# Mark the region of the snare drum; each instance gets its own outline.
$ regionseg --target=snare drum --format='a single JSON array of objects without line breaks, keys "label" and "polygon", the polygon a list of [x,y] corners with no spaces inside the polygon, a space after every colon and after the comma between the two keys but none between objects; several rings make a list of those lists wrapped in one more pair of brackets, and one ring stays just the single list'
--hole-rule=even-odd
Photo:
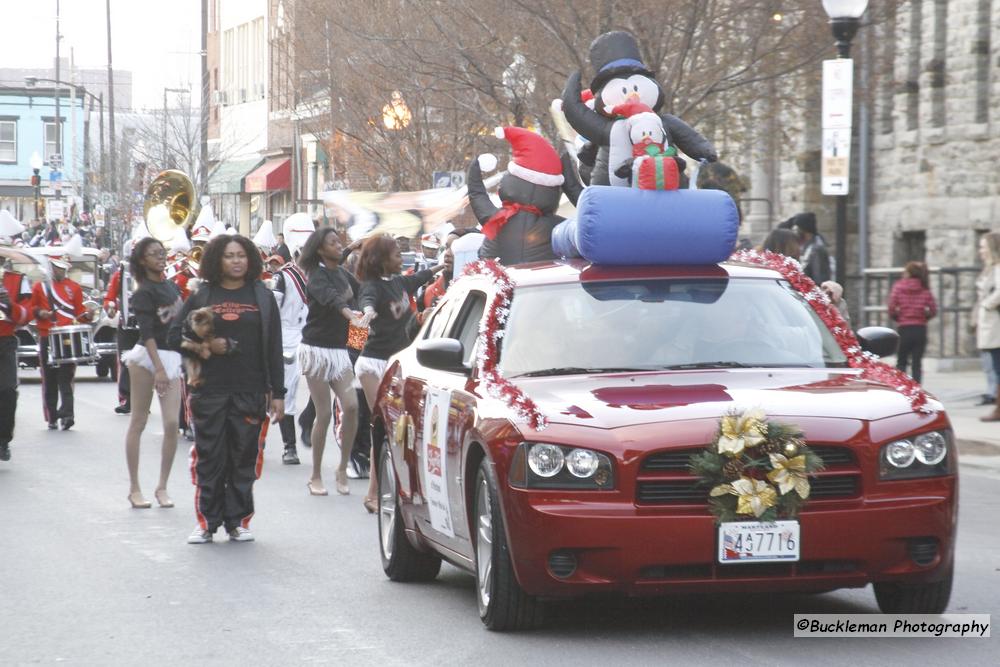
[{"label": "snare drum", "polygon": [[96,353],[92,343],[92,328],[88,325],[71,325],[51,328],[48,337],[48,345],[49,365],[56,366],[65,364],[86,363],[94,360]]}]

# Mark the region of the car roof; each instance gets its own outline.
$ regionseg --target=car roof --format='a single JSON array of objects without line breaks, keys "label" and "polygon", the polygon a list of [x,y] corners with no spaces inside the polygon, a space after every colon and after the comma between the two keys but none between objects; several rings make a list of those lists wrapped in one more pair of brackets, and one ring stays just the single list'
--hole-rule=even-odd
[{"label": "car roof", "polygon": [[595,265],[581,259],[539,262],[508,267],[508,272],[517,287],[524,287],[592,281],[604,281],[667,278],[749,278],[780,279],[781,275],[776,271],[747,264],[734,262],[708,265],[686,266],[617,266]]}]

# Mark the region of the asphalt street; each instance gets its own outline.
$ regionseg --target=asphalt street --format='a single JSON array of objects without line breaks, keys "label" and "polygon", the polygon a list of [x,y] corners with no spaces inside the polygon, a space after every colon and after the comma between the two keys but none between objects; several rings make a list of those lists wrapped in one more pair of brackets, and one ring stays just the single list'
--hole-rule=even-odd
[{"label": "asphalt street", "polygon": [[[793,613],[878,613],[871,588],[816,595],[712,595],[654,600],[596,599],[555,605],[546,627],[526,634],[487,633],[478,620],[473,577],[449,566],[430,584],[393,584],[384,577],[378,558],[376,520],[361,507],[366,480],[352,481],[349,498],[333,493],[334,453],[324,474],[332,495],[312,498],[307,492],[309,453],[300,448],[304,466],[282,466],[278,428],[270,430],[263,475],[255,489],[254,543],[231,543],[219,532],[214,544],[192,546],[185,541],[195,524],[186,442],[182,438],[170,485],[176,508],[135,510],[129,507],[123,439],[129,418],[114,415],[114,385],[95,379],[92,367],[79,371],[76,427],[70,432],[47,432],[42,416],[37,372],[24,371],[12,461],[0,464],[0,664],[48,663],[105,664],[258,664],[321,663],[360,664],[719,664],[986,664],[998,639],[793,639]],[[963,467],[956,581],[949,612],[992,613],[994,624],[1000,619],[1000,473]],[[152,501],[159,456],[158,408],[154,407],[141,452],[142,489]]]}]

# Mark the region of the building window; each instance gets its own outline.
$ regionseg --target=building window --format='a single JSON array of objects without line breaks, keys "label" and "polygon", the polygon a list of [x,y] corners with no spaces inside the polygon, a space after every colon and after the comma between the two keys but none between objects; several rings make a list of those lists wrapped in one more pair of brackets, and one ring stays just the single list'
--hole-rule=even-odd
[{"label": "building window", "polygon": [[926,255],[926,232],[922,230],[918,231],[909,231],[903,232],[895,239],[894,258],[894,266],[902,266],[911,261],[917,261],[924,262]]},{"label": "building window", "polygon": [[975,123],[986,123],[989,119],[990,69],[991,33],[991,0],[979,0],[977,25],[978,29],[978,35],[972,49],[976,59],[976,100]]},{"label": "building window", "polygon": [[916,130],[919,126],[919,87],[920,61],[922,53],[922,0],[914,0],[910,5],[910,15],[908,55],[907,80],[905,84],[905,90],[907,98],[906,110],[907,130]]},{"label": "building window", "polygon": [[947,0],[936,0],[934,7],[934,36],[933,59],[928,65],[928,70],[930,74],[931,102],[931,121],[933,127],[942,127],[945,123],[945,97],[948,11]]},{"label": "building window", "polygon": [[2,120],[0,123],[0,162],[17,162],[17,147],[16,143],[17,129],[17,122],[13,120]]},{"label": "building window", "polygon": [[[44,122],[44,139],[45,143],[43,160],[48,163],[51,156],[58,153],[57,146],[57,130],[55,122]],[[64,142],[60,141],[60,145],[64,145]],[[61,140],[63,137],[59,137]]]}]

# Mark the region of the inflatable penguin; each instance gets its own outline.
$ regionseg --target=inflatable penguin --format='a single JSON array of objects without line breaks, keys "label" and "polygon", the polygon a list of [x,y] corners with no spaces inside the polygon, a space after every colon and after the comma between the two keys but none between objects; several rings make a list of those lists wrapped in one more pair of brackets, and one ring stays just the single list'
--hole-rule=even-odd
[{"label": "inflatable penguin", "polygon": [[570,161],[562,159],[548,141],[534,132],[516,127],[496,128],[496,137],[505,139],[511,144],[513,156],[500,183],[499,194],[502,206],[498,209],[490,198],[483,183],[482,173],[496,167],[496,157],[485,155],[472,162],[468,171],[467,185],[470,204],[486,238],[479,250],[480,259],[496,259],[506,265],[546,260],[555,258],[551,244],[552,229],[564,219],[554,214],[559,205],[564,181],[563,170]]},{"label": "inflatable penguin", "polygon": [[589,87],[594,96],[594,108],[590,109],[581,99],[581,77],[579,71],[570,76],[563,92],[563,111],[569,123],[575,130],[598,148],[590,183],[600,185],[629,185],[629,180],[618,176],[613,172],[632,157],[632,145],[627,124],[615,114],[615,109],[627,104],[641,103],[659,114],[666,133],[666,143],[679,149],[694,159],[713,162],[718,158],[715,149],[708,140],[676,116],[659,113],[663,100],[663,91],[651,72],[642,61],[637,42],[629,32],[616,31],[599,35],[590,46],[589,59],[596,74]]}]

